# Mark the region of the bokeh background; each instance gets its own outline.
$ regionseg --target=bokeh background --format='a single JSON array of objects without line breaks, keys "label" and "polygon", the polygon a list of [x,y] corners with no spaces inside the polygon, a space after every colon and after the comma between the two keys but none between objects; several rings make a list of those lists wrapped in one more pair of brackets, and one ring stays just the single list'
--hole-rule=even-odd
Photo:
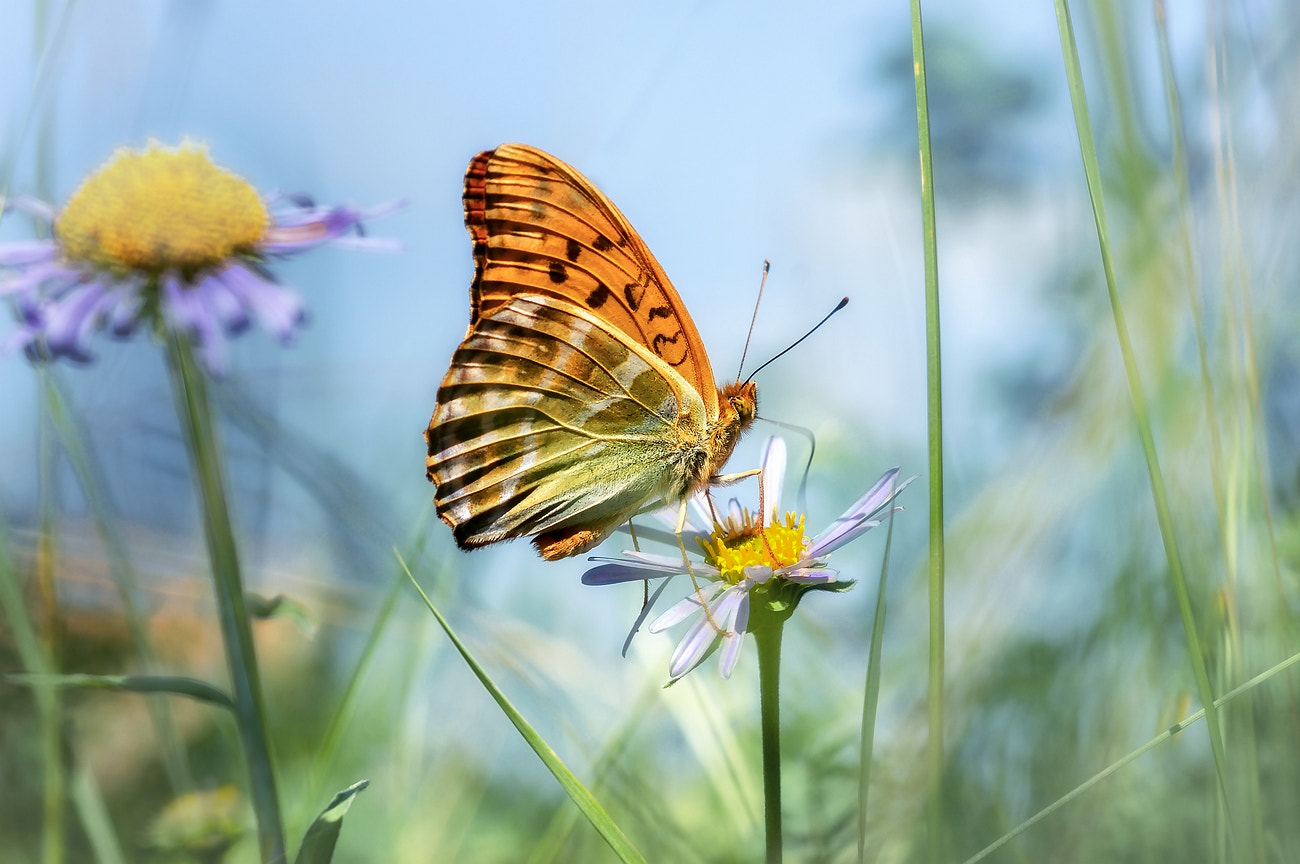
[{"label": "bokeh background", "polygon": [[[927,507],[924,308],[915,106],[907,4],[285,3],[122,2],[7,2],[0,11],[0,168],[9,190],[61,202],[118,146],[195,139],[256,186],[369,205],[405,198],[408,207],[372,227],[406,246],[398,255],[327,250],[276,268],[309,302],[312,323],[289,350],[257,331],[239,340],[218,396],[246,574],[253,591],[291,598],[303,611],[257,624],[291,846],[331,792],[369,777],[344,829],[337,861],[604,861],[610,855],[456,656],[413,593],[396,582],[396,545],[486,666],[652,861],[753,861],[763,846],[755,656],[724,682],[710,663],[663,691],[672,637],[641,633],[625,660],[618,651],[640,603],[640,587],[583,588],[584,560],[542,563],[523,542],[463,555],[432,513],[421,437],[451,352],[465,332],[472,265],[459,194],[469,157],[508,140],[540,146],[579,168],[609,195],[644,236],[690,308],[720,378],[738,368],[764,258],[772,263],[747,367],[783,349],[847,293],[849,307],[759,379],[762,416],[812,429],[818,445],[808,476],[808,522],[819,529],[890,465],[921,477],[903,496],[890,559],[890,607],[868,833],[870,860],[901,861],[919,854],[924,798]],[[948,584],[948,853],[961,861],[1197,706],[1102,277],[1051,2],[926,3],[943,323]],[[1127,307],[1210,666],[1221,693],[1295,652],[1300,354],[1296,324],[1297,7],[1291,2],[1170,2],[1164,11],[1173,79],[1165,75],[1154,4],[1097,0],[1074,7]],[[167,670],[224,681],[197,508],[157,344],[100,340],[93,365],[49,369],[80,428],[140,589],[155,650]],[[33,618],[54,641],[62,671],[139,672],[104,542],[78,477],[51,438],[38,377],[21,356],[0,357],[0,508]],[[783,685],[787,836],[792,861],[855,860],[859,724],[871,617],[885,534],[881,531],[835,555],[834,567],[863,583],[846,595],[812,595],[788,627]],[[1195,725],[1013,842],[995,860],[1217,860],[1226,846],[1204,727]],[[76,782],[94,785],[128,860],[183,860],[151,846],[156,815],[181,792],[244,784],[233,727],[210,708],[172,703],[187,766],[167,760],[140,699],[122,694],[68,693],[63,734]],[[1300,857],[1300,752],[1295,685],[1281,675],[1229,719],[1234,795],[1256,816],[1252,860]],[[0,848],[12,862],[39,861],[40,747],[31,695],[0,684]],[[346,724],[330,727],[371,632],[379,633]],[[87,827],[68,816],[68,861],[93,860]],[[1165,94],[1177,84],[1187,157],[1181,172]],[[730,463],[751,468],[769,428],[760,424]],[[31,237],[31,225],[11,214],[0,225],[0,241]],[[36,584],[37,563],[54,561],[56,597]],[[792,436],[791,485],[799,480],[808,445]],[[1211,394],[1207,400],[1194,311],[1200,315]],[[225,860],[254,860],[247,838]],[[18,663],[0,628],[4,669]]]}]

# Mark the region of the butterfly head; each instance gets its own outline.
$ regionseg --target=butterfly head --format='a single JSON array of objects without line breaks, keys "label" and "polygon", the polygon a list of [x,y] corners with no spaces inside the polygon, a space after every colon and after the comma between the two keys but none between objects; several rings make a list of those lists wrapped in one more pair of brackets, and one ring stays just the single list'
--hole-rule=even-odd
[{"label": "butterfly head", "polygon": [[738,382],[727,385],[720,390],[721,402],[726,403],[722,413],[725,419],[730,412],[734,416],[734,422],[737,426],[738,432],[737,436],[747,430],[755,418],[757,410],[757,400],[756,385],[753,381]]}]

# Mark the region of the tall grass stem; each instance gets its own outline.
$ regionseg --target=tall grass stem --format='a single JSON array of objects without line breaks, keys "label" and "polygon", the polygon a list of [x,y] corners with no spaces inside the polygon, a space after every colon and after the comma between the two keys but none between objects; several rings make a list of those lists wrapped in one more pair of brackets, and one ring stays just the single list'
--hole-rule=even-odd
[{"label": "tall grass stem", "polygon": [[[39,416],[37,466],[38,478],[38,525],[35,570],[45,621],[38,633],[45,641],[43,655],[46,665],[54,672],[62,666],[62,638],[63,620],[57,580],[55,575],[57,516],[54,462],[56,450],[51,429],[52,424],[48,401],[43,398]],[[56,689],[38,697],[41,717],[41,739],[43,775],[42,838],[42,859],[45,864],[61,864],[65,858],[65,780],[67,769],[64,761],[62,696]]]},{"label": "tall grass stem", "polygon": [[278,864],[286,859],[283,829],[261,686],[234,535],[226,496],[225,479],[205,380],[194,359],[188,339],[173,333],[168,339],[168,360],[173,393],[195,475],[214,583],[221,634],[232,685],[236,721],[249,774],[250,795],[257,820],[261,856],[265,864]]},{"label": "tall grass stem", "polygon": [[626,864],[645,864],[645,859],[591,793],[507,698],[455,632],[418,583],[399,553],[398,559],[406,575],[437,622],[476,677],[534,752],[553,775],[561,787],[610,847],[617,857]]},{"label": "tall grass stem", "polygon": [[929,560],[928,577],[929,599],[928,706],[928,855],[932,863],[943,859],[944,699],[945,656],[945,567],[943,485],[942,392],[939,286],[938,274],[936,213],[923,28],[920,0],[911,0],[911,27],[920,161],[926,310],[928,451],[929,491]]},{"label": "tall grass stem", "polygon": [[893,514],[891,508],[877,591],[864,693],[860,743],[858,830],[858,861],[862,864],[866,863],[866,829],[868,822],[868,804],[872,762],[874,753],[874,741],[882,661],[883,639],[886,617],[887,579],[889,559],[892,542]]},{"label": "tall grass stem", "polygon": [[1230,834],[1234,831],[1230,796],[1228,792],[1226,756],[1222,732],[1183,569],[1145,397],[1117,284],[1106,219],[1100,169],[1090,121],[1076,39],[1067,0],[1055,0],[1059,32],[1068,84],[1109,298],[1140,439],[1147,465],[1154,506],[1165,551],[1173,590],[1177,602],[1200,699],[1205,708],[1218,785],[1227,814]]}]

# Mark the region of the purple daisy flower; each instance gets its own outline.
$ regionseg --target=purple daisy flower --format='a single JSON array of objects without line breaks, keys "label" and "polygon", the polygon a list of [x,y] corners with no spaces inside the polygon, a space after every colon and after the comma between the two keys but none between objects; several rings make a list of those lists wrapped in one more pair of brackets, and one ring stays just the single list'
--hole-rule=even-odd
[{"label": "purple daisy flower", "polygon": [[[683,533],[683,542],[693,542],[703,550],[703,561],[691,560],[689,572],[706,583],[657,617],[648,628],[657,633],[696,616],[670,660],[670,680],[676,680],[691,671],[720,646],[719,670],[724,679],[733,674],[749,624],[751,602],[774,602],[791,609],[807,590],[847,590],[853,582],[838,582],[838,573],[825,564],[828,555],[877,525],[898,508],[890,507],[897,496],[914,478],[897,483],[898,467],[885,472],[856,503],[811,541],[804,536],[804,517],[791,512],[777,517],[787,456],[783,439],[774,436],[765,443],[762,465],[762,496],[766,517],[761,523],[733,500],[725,517],[712,510],[710,498],[703,492],[691,500],[693,518]],[[673,576],[689,573],[681,557],[624,550],[622,558],[590,558],[604,563],[587,571],[581,579],[585,585],[605,585],[667,577],[649,599],[633,627],[633,635]],[[656,514],[672,529],[676,523],[676,508]]]},{"label": "purple daisy flower", "polygon": [[0,297],[11,297],[20,318],[17,332],[0,341],[0,352],[24,348],[32,359],[91,361],[91,337],[101,329],[118,338],[128,337],[145,325],[155,332],[176,331],[193,339],[206,368],[218,376],[227,368],[229,338],[256,324],[287,345],[307,318],[304,303],[295,292],[277,283],[264,265],[323,244],[394,251],[396,243],[364,237],[364,223],[394,211],[400,203],[367,210],[345,205],[323,208],[306,199],[277,195],[265,199],[246,181],[214,164],[203,147],[187,142],[170,149],[153,142],[144,151],[121,150],[87,178],[60,211],[41,201],[20,196],[7,203],[4,209],[24,212],[51,227],[49,240],[0,243],[0,285]]}]

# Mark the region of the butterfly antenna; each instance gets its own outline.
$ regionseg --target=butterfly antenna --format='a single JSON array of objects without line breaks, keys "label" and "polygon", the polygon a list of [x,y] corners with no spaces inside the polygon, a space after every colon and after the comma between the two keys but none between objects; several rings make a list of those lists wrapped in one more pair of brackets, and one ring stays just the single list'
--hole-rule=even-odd
[{"label": "butterfly antenna", "polygon": [[751,381],[755,375],[784,355],[810,336],[834,315],[845,307],[849,301],[849,297],[845,296],[827,315],[799,339],[761,365],[747,376],[744,383]]},{"label": "butterfly antenna", "polygon": [[758,311],[767,277],[770,270],[770,260],[765,259],[764,264],[763,273],[757,298],[755,304],[750,326],[737,375],[737,380],[739,380],[742,373],[745,360],[754,329]]},{"label": "butterfly antenna", "polygon": [[807,501],[807,486],[816,447],[816,441],[814,433],[809,428],[764,417],[760,417],[759,419],[781,428],[800,435],[808,440],[810,449],[797,492],[797,497],[799,512],[808,512]]}]

